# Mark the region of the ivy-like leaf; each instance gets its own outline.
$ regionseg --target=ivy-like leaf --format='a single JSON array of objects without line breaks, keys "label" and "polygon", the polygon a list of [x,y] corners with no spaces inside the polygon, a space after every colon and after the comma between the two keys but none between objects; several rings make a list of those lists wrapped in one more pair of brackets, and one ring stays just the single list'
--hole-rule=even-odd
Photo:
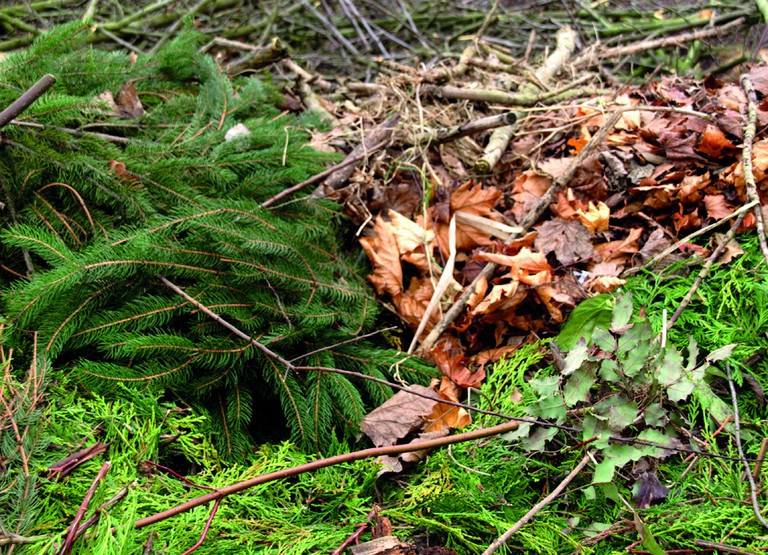
[{"label": "ivy-like leaf", "polygon": [[646,426],[659,427],[666,425],[668,419],[666,411],[662,406],[660,402],[656,402],[646,407],[643,412],[643,416]]},{"label": "ivy-like leaf", "polygon": [[567,409],[560,395],[559,394],[555,394],[548,397],[543,397],[535,404],[528,408],[528,411],[531,416],[547,419],[552,419],[559,423],[563,422],[565,420]]},{"label": "ivy-like leaf", "polygon": [[566,406],[571,407],[580,402],[584,402],[587,400],[591,386],[595,383],[596,379],[594,368],[590,366],[583,366],[578,369],[568,381],[563,389]]},{"label": "ivy-like leaf", "polygon": [[598,415],[589,412],[584,418],[582,427],[583,431],[583,441],[594,440],[591,445],[597,449],[603,449],[609,446],[609,427],[607,423],[607,419]]},{"label": "ivy-like leaf", "polygon": [[606,381],[616,383],[622,381],[622,377],[619,372],[618,363],[613,359],[604,359],[600,365],[599,376]]},{"label": "ivy-like leaf", "polygon": [[548,428],[539,426],[529,436],[522,439],[521,443],[524,448],[529,451],[542,451],[545,447],[546,442],[552,439],[556,434],[558,430],[552,427]]},{"label": "ivy-like leaf", "polygon": [[559,383],[559,376],[546,376],[539,378],[533,378],[529,380],[529,384],[538,395],[543,398],[553,396],[558,389]]},{"label": "ivy-like leaf", "polygon": [[711,363],[712,362],[723,360],[729,357],[732,353],[735,348],[739,344],[730,344],[713,351],[706,356],[706,360]]},{"label": "ivy-like leaf", "polygon": [[633,313],[632,292],[627,292],[616,301],[612,316],[611,331],[615,333],[621,333],[624,327],[628,325]]},{"label": "ivy-like leaf", "polygon": [[683,400],[689,395],[693,388],[693,384],[688,381],[681,382],[683,375],[683,369],[682,358],[677,350],[671,345],[667,345],[661,362],[654,372],[654,376],[661,386],[668,388],[667,392],[670,400],[675,401]]}]

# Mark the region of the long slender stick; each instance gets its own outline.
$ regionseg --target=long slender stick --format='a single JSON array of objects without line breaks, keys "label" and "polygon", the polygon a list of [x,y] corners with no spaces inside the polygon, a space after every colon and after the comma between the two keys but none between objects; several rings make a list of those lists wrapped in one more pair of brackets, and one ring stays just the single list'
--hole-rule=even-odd
[{"label": "long slender stick", "polygon": [[194,508],[267,482],[292,476],[338,464],[386,455],[391,455],[433,448],[456,443],[464,442],[504,433],[515,429],[519,426],[519,422],[508,422],[503,424],[492,427],[441,438],[416,442],[405,445],[400,445],[372,448],[322,459],[290,468],[258,476],[242,482],[225,487],[145,518],[137,520],[134,524],[135,529],[144,527],[190,510]]},{"label": "long slender stick", "polygon": [[483,553],[483,555],[491,555],[500,547],[504,544],[524,525],[536,514],[559,495],[565,488],[579,473],[590,460],[590,456],[588,453],[580,462],[556,488],[550,494],[537,504],[506,532],[492,543]]}]

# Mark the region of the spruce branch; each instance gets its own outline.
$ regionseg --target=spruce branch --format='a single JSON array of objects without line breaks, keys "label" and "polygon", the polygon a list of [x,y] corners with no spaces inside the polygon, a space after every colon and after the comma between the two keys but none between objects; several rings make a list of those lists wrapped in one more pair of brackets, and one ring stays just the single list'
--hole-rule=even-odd
[{"label": "spruce branch", "polygon": [[293,364],[237,328],[225,320],[198,301],[190,296],[163,276],[159,274],[154,274],[161,282],[188,302],[198,308],[208,316],[240,338],[245,340],[274,360],[285,366],[287,372],[296,369]]}]

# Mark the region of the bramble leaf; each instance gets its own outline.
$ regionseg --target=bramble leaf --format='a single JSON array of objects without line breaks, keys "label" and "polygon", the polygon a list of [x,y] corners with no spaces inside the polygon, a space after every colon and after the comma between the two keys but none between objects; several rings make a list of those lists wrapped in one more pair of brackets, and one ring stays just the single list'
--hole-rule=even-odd
[{"label": "bramble leaf", "polygon": [[612,314],[611,331],[615,333],[620,333],[624,327],[628,325],[633,313],[632,292],[627,292],[617,300]]},{"label": "bramble leaf", "polygon": [[566,405],[571,407],[580,402],[585,402],[589,394],[589,390],[596,380],[595,371],[593,365],[584,365],[575,371],[573,375],[568,381],[563,389],[563,393]]}]

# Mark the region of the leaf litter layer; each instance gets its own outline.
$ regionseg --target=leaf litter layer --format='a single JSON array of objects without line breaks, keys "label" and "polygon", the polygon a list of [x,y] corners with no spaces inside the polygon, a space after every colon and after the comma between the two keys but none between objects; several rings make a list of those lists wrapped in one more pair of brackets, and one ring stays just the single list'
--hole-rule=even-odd
[{"label": "leaf litter layer", "polygon": [[[486,278],[485,292],[481,295],[477,286],[472,290],[478,298],[470,303],[452,328],[432,355],[445,376],[440,388],[442,392],[449,390],[456,399],[466,387],[480,388],[490,398],[501,395],[489,409],[524,416],[524,406],[535,407],[543,389],[535,390],[528,378],[533,377],[541,381],[551,377],[554,368],[535,362],[539,348],[518,346],[527,342],[531,331],[541,335],[554,333],[568,311],[579,299],[575,291],[586,297],[585,291],[611,290],[627,278],[620,273],[638,267],[668,244],[662,237],[685,237],[687,232],[729,215],[745,202],[745,184],[737,185],[739,169],[738,157],[740,114],[745,101],[736,93],[737,100],[729,99],[728,92],[736,94],[724,84],[705,84],[672,79],[625,93],[626,99],[618,95],[596,101],[549,107],[534,119],[527,115],[516,118],[524,123],[522,132],[515,130],[515,134],[528,139],[527,148],[505,151],[490,177],[471,170],[479,154],[476,146],[467,153],[441,145],[427,151],[423,146],[424,134],[435,130],[424,130],[421,121],[439,122],[441,113],[447,114],[446,123],[467,121],[466,112],[477,110],[480,115],[495,102],[512,102],[530,106],[531,100],[490,96],[480,106],[459,100],[458,112],[454,112],[455,102],[443,101],[432,114],[428,108],[425,117],[423,111],[430,101],[418,97],[411,101],[406,89],[420,89],[420,78],[398,66],[400,84],[384,80],[384,86],[396,91],[395,97],[407,98],[417,106],[411,113],[407,105],[396,107],[401,116],[418,116],[419,126],[410,124],[417,117],[406,117],[402,133],[407,137],[399,142],[406,146],[417,145],[409,152],[396,144],[387,150],[388,159],[372,159],[366,170],[353,175],[354,192],[362,199],[362,203],[347,202],[348,209],[362,224],[363,216],[385,213],[381,220],[373,220],[379,229],[394,221],[409,229],[402,231],[395,226],[383,232],[395,236],[396,251],[386,249],[377,244],[378,234],[368,242],[368,251],[388,256],[389,267],[384,270],[397,277],[397,269],[393,261],[403,261],[400,271],[403,280],[381,279],[403,319],[415,329],[420,322],[418,310],[424,311],[432,298],[432,294],[452,257],[456,271],[443,280],[448,295],[439,295],[435,320],[439,321],[440,305],[450,301],[450,293],[474,278],[472,268],[489,262],[497,265],[497,271]],[[454,456],[455,451],[430,457],[429,475],[425,475],[423,490],[416,488],[411,496],[417,503],[401,506],[412,510],[391,509],[393,515],[416,526],[423,526],[441,534],[457,549],[475,553],[497,535],[489,530],[503,531],[531,506],[549,481],[550,471],[557,481],[575,465],[567,454],[561,454],[553,465],[551,461],[540,466],[510,465],[542,478],[538,485],[528,480],[526,474],[491,484],[492,496],[478,501],[484,510],[469,511],[465,500],[474,498],[461,493],[486,488],[488,484],[472,477],[483,476],[461,469],[475,465],[461,463]],[[534,519],[535,529],[523,532],[513,541],[527,547],[535,546],[544,551],[559,552],[565,549],[589,548],[591,541],[580,536],[595,537],[597,542],[615,539],[617,534],[632,530],[642,536],[648,527],[665,547],[676,545],[690,545],[690,538],[664,536],[665,523],[680,516],[682,511],[658,513],[665,505],[644,514],[638,526],[639,517],[628,518],[620,498],[607,486],[585,491],[581,509],[602,510],[603,522],[597,518],[585,526],[571,518],[555,525],[545,519]],[[574,154],[587,146],[591,137],[601,128],[606,115],[616,111],[617,104],[624,109],[618,124],[599,145],[597,156],[579,161],[579,172],[565,180],[560,179],[567,171]],[[515,227],[525,223],[525,216],[533,212],[537,199],[547,192],[552,182],[572,187],[559,187],[558,195],[547,203],[538,227],[545,227],[536,238],[527,234],[515,241]],[[488,368],[487,375],[479,368],[503,354],[513,358],[519,352],[525,355],[512,370],[517,378],[505,384],[513,389],[485,389],[495,375],[504,376],[504,363]],[[713,126],[721,131],[727,142],[718,135],[709,138],[710,130],[696,121],[702,117],[678,111],[654,113],[652,117],[637,108],[640,102],[668,107],[670,103],[704,113],[715,118]],[[704,431],[694,435],[697,439],[723,436],[711,428],[710,408],[699,401],[693,402],[694,410],[680,428],[691,428],[689,422],[698,423]],[[437,98],[452,98],[467,94],[463,83],[450,73],[437,76],[435,88],[428,91]],[[522,485],[514,499],[530,499],[520,511],[487,511],[509,505],[499,497],[515,482]],[[750,519],[749,510],[734,513],[719,511],[731,518],[725,528],[739,532]],[[374,110],[364,105],[371,115],[371,122],[376,122],[375,114],[392,109],[386,102],[387,92],[377,88],[381,108]],[[684,274],[689,252],[703,254],[702,247],[688,240],[686,259],[671,268]],[[443,423],[445,428],[460,424],[453,418],[429,417],[426,413],[419,416],[421,421]],[[566,447],[594,438],[567,436],[554,439]],[[645,483],[655,478],[655,468],[647,468],[638,473],[638,483]],[[651,241],[650,219],[655,221],[666,230]],[[716,453],[729,453],[729,443],[719,446],[716,442],[706,447]],[[691,491],[707,491],[706,495],[716,495],[711,481],[707,484],[698,483],[704,490],[691,486]],[[648,313],[656,332],[660,328],[658,312]],[[694,327],[678,342],[679,349],[688,346],[687,336],[698,330]],[[660,284],[653,299],[658,304],[658,299],[668,297]],[[700,530],[703,536],[709,525],[689,525],[687,531]],[[612,313],[612,305],[606,300],[601,321],[605,328],[605,313]],[[615,480],[619,493],[628,499],[629,495],[621,490],[628,482]],[[733,276],[727,286],[746,291],[747,285],[733,283]],[[398,196],[411,205],[410,212],[397,204]],[[403,218],[396,216],[386,219],[393,204]],[[453,90],[439,82],[446,77],[452,77]],[[432,464],[436,461],[442,465],[444,480],[439,479],[440,474]],[[679,288],[686,278],[670,274]],[[463,462],[478,462],[478,450]],[[485,455],[492,458],[505,456],[487,449]],[[645,167],[639,176],[631,174],[637,166]],[[732,298],[726,306],[743,308]],[[495,71],[493,54],[490,55],[491,76]],[[479,138],[473,135],[463,143],[479,142]],[[754,223],[747,220],[740,226],[747,230]],[[669,464],[669,473],[677,472],[667,458],[663,464]],[[426,332],[437,323],[426,320]],[[590,99],[601,90],[587,90]],[[457,220],[451,233],[451,217],[455,215]],[[475,81],[487,86],[486,76]],[[733,494],[726,485],[722,496]],[[473,526],[479,527],[477,532],[464,532]],[[643,175],[650,165],[655,173]],[[755,272],[753,281],[760,282],[760,274]],[[606,497],[615,501],[615,505],[603,502]],[[722,345],[712,344],[710,335],[710,351]],[[345,114],[342,108],[336,115],[344,119]],[[524,127],[527,123],[533,126],[527,134]],[[345,200],[347,191],[342,191],[339,200]],[[736,498],[748,498],[741,490]],[[474,402],[482,407],[485,397]],[[437,515],[433,518],[423,516],[424,512]],[[704,344],[704,337],[697,337],[698,344]],[[452,491],[459,491],[458,497],[451,498]],[[525,402],[513,402],[521,395]],[[728,175],[736,175],[731,182],[727,181]],[[297,543],[295,552],[304,552]],[[585,333],[586,338],[593,338],[594,333]],[[582,385],[578,392],[590,391]],[[671,333],[684,326],[682,321]],[[755,166],[759,173],[760,164],[755,159]],[[759,152],[759,137],[754,151]],[[732,536],[720,537],[715,540],[726,540]],[[606,153],[618,159],[616,164]],[[668,526],[673,535],[676,526]],[[568,538],[574,533],[580,540]],[[733,542],[742,545],[738,536]],[[688,189],[683,193],[686,177]],[[662,276],[654,275],[654,283]],[[697,502],[699,510],[706,506]],[[395,196],[395,203],[386,198]],[[599,264],[613,265],[606,269]],[[600,325],[594,324],[593,329],[601,329]],[[208,539],[200,548],[205,550]],[[559,86],[550,84],[556,92]],[[596,350],[591,356],[601,356]],[[716,115],[726,116],[717,121]],[[456,248],[451,249],[452,237]],[[702,97],[702,90],[710,95]],[[556,410],[556,402],[549,408]],[[461,487],[454,484],[461,479]],[[708,171],[712,174],[702,179]],[[751,448],[755,450],[754,439]]]}]

